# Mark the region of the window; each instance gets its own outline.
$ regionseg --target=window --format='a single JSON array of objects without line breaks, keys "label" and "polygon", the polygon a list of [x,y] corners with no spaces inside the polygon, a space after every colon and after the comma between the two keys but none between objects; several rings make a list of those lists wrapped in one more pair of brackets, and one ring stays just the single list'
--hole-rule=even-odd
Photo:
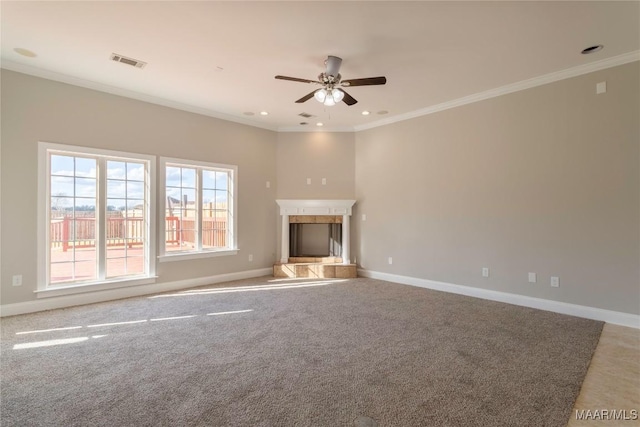
[{"label": "window", "polygon": [[79,286],[129,282],[152,277],[155,273],[155,247],[152,198],[154,157],[45,143],[40,143],[40,207],[41,238],[47,243],[40,246],[39,291],[60,289]]},{"label": "window", "polygon": [[163,172],[164,196],[161,204],[164,214],[161,249],[161,261],[180,259],[233,254],[237,253],[235,236],[236,226],[235,218],[237,166],[162,158],[161,167]]}]

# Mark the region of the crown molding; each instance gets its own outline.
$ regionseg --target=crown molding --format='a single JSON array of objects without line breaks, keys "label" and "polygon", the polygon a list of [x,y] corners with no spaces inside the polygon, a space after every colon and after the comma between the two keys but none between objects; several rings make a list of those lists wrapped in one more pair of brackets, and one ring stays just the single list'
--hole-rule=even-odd
[{"label": "crown molding", "polygon": [[528,89],[562,80],[621,65],[637,61],[640,61],[640,51],[635,51],[602,60],[547,74],[485,91],[413,111],[363,125],[359,125],[354,127],[355,132],[366,130],[415,118],[473,103]]},{"label": "crown molding", "polygon": [[242,118],[213,111],[208,109],[185,104],[170,100],[108,85],[63,74],[13,62],[14,61],[3,60],[0,66],[0,68],[42,78],[98,91],[141,101],[153,104],[197,114],[268,130],[273,131],[278,131],[277,127],[250,121]]}]

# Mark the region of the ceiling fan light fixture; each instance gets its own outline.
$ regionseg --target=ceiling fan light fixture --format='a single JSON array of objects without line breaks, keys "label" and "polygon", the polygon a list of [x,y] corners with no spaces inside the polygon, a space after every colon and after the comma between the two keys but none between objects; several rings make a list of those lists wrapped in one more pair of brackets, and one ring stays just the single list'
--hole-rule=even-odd
[{"label": "ceiling fan light fixture", "polygon": [[318,89],[314,94],[314,98],[319,102],[324,103],[327,96],[327,91],[324,89]]},{"label": "ceiling fan light fixture", "polygon": [[330,92],[326,97],[324,101],[324,105],[327,106],[334,106],[336,103],[332,94]]},{"label": "ceiling fan light fixture", "polygon": [[333,89],[332,92],[332,96],[336,104],[343,100],[344,94],[344,92],[338,89]]}]

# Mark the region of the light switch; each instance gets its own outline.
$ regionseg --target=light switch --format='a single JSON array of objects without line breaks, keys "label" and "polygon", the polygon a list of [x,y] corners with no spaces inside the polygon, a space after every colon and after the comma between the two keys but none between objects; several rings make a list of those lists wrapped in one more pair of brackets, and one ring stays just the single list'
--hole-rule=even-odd
[{"label": "light switch", "polygon": [[596,88],[596,93],[599,94],[606,93],[607,88],[606,87],[606,81],[602,82],[597,83]]},{"label": "light switch", "polygon": [[306,183],[307,181],[307,185],[311,185],[311,178],[307,178]]}]

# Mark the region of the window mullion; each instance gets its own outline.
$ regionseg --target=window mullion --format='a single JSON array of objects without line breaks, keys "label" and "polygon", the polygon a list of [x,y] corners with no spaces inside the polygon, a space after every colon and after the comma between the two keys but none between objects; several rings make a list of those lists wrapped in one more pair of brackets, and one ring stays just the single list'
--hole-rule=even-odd
[{"label": "window mullion", "polygon": [[204,233],[202,228],[203,222],[202,216],[203,198],[203,169],[198,167],[196,177],[196,204],[197,240],[197,250],[201,251],[203,247],[203,243],[202,242]]},{"label": "window mullion", "polygon": [[107,207],[106,192],[107,181],[106,178],[106,159],[99,157],[96,160],[98,165],[97,170],[97,187],[98,185],[96,209],[95,211],[97,228],[96,231],[96,244],[98,268],[97,273],[98,280],[104,280],[106,277],[106,219],[107,215],[106,212]]}]

